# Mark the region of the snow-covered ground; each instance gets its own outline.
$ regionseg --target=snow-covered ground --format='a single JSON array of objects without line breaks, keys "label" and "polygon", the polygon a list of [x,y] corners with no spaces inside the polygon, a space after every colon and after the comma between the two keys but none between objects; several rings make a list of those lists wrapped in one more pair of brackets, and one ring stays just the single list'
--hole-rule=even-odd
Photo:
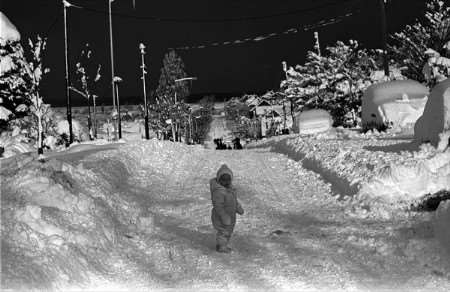
[{"label": "snow-covered ground", "polygon": [[[398,159],[398,154],[384,150],[378,161],[365,161],[368,166],[360,165],[364,159],[363,150],[378,153],[378,146],[396,150],[398,141],[386,138],[336,139],[318,144],[311,139],[301,144],[299,139],[290,136],[268,140],[259,149],[236,151],[217,151],[156,140],[79,147],[39,162],[31,154],[21,154],[14,164],[5,164],[1,159],[1,242],[2,288],[23,290],[31,288],[92,291],[170,289],[175,290],[294,291],[360,291],[388,289],[410,291],[450,291],[450,258],[438,241],[445,234],[445,226],[434,223],[435,213],[409,212],[400,209],[388,216],[366,216],[356,209],[353,201],[338,199],[362,179],[372,177],[381,164]],[[233,252],[229,255],[215,253],[215,236],[210,221],[211,204],[208,182],[222,162],[227,163],[235,173],[235,182],[245,214],[239,218],[232,242]],[[291,159],[286,155],[272,152],[288,140],[294,141],[304,155],[303,160]],[[331,166],[334,143],[339,143],[348,164]],[[331,170],[342,173],[340,186]],[[347,167],[354,162],[355,176]],[[314,159],[324,157],[320,166]],[[438,238],[435,233],[442,229],[443,234]],[[344,180],[355,181],[353,185]],[[366,158],[379,157],[374,154]]]}]

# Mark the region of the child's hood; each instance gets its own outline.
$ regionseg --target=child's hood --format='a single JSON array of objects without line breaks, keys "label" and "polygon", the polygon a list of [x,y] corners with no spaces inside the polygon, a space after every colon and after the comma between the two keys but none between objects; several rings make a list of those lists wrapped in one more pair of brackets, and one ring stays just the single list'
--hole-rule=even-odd
[{"label": "child's hood", "polygon": [[218,182],[220,177],[225,174],[229,174],[233,180],[233,174],[231,170],[227,165],[223,164],[219,169],[217,172],[216,178],[211,179],[210,182],[210,186],[211,192],[213,192],[219,189],[222,189],[224,190],[227,189]]},{"label": "child's hood", "polygon": [[232,180],[233,178],[233,174],[231,170],[226,164],[222,164],[217,173],[216,178],[218,182],[219,180],[219,179],[222,175],[227,174],[229,174]]}]

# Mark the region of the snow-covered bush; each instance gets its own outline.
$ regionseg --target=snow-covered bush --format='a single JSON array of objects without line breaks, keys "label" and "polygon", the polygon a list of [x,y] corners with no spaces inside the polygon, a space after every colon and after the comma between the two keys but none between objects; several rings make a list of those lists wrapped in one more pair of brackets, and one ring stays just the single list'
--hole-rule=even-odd
[{"label": "snow-covered bush", "polygon": [[[393,42],[389,47],[391,57],[399,63],[401,67],[407,68],[403,73],[408,78],[422,82],[428,81],[433,84],[430,74],[434,71],[441,71],[441,63],[446,61],[442,58],[450,57],[450,46],[449,42],[450,32],[450,7],[440,0],[428,0],[427,7],[423,19],[418,21],[412,25],[407,25],[402,31],[391,36]],[[433,51],[439,55],[428,55]],[[448,69],[446,75],[448,78]]]},{"label": "snow-covered bush", "polygon": [[[81,125],[79,121],[72,119],[72,127],[73,137],[74,141],[78,141],[79,142],[87,140],[89,136]],[[61,120],[57,122],[56,129],[58,135],[64,139],[65,136],[67,140],[69,136],[69,125],[67,120]]]},{"label": "snow-covered bush", "polygon": [[[433,86],[449,77],[450,77],[450,59],[446,57],[442,56],[437,52],[429,48],[425,53],[429,57],[425,65],[424,64],[423,72],[425,79],[430,86]],[[450,41],[445,45],[448,47],[447,50],[450,50]]]}]

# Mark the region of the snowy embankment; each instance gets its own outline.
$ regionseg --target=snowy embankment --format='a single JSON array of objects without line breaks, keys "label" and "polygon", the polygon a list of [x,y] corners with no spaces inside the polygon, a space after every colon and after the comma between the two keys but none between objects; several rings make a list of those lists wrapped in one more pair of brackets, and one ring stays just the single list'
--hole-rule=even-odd
[{"label": "snowy embankment", "polygon": [[442,190],[450,190],[450,148],[442,143],[437,149],[429,145],[417,146],[407,140],[399,138],[389,134],[370,134],[366,135],[343,129],[334,129],[333,131],[312,136],[303,136],[293,135],[273,138],[257,143],[251,147],[270,147],[272,151],[285,154],[294,159],[302,161],[303,166],[322,175],[323,179],[331,184],[333,191],[343,197],[350,197],[366,208],[373,208],[380,203],[385,208],[389,206],[394,208],[409,206],[416,203],[426,195],[435,193]]},{"label": "snowy embankment", "polygon": [[[142,142],[137,145],[129,144],[116,150],[94,153],[97,158],[94,166],[88,160],[78,163],[71,162],[70,155],[76,155],[76,150],[59,159],[51,158],[44,162],[40,162],[30,154],[17,155],[15,161],[0,161],[1,197],[1,229],[2,287],[26,289],[51,289],[56,288],[67,290],[75,283],[85,283],[90,280],[89,289],[97,287],[105,288],[101,279],[106,275],[115,282],[126,282],[127,273],[140,273],[140,271],[125,270],[130,259],[124,256],[124,240],[133,238],[132,234],[138,231],[145,233],[152,231],[152,219],[135,200],[130,199],[130,194],[120,190],[130,189],[128,178],[135,175],[146,161],[145,157],[150,157],[159,170],[169,167],[171,159],[177,159],[169,145],[149,140],[149,143]],[[168,155],[162,155],[159,164],[154,155],[147,153],[164,153]],[[118,286],[113,289],[122,289]]]}]

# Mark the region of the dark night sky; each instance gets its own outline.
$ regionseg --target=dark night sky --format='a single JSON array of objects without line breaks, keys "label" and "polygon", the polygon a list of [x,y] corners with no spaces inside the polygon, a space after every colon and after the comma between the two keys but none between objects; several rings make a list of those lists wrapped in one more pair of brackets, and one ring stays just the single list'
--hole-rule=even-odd
[{"label": "dark night sky", "polygon": [[[115,68],[116,74],[124,79],[120,89],[122,98],[143,95],[140,77],[140,57],[138,45],[142,41],[147,47],[146,63],[149,67],[148,90],[156,89],[163,57],[169,47],[175,47],[241,39],[284,30],[314,23],[319,20],[344,14],[350,11],[358,12],[339,23],[318,29],[322,48],[338,40],[357,39],[367,48],[378,47],[381,41],[378,0],[287,0],[279,1],[253,0],[249,1],[237,0],[216,1],[210,0],[184,0],[160,1],[136,0],[136,11],[132,7],[132,0],[114,0],[113,5],[113,15]],[[192,85],[192,93],[260,92],[277,88],[284,75],[280,62],[284,60],[290,65],[303,63],[306,51],[313,48],[313,31],[302,32],[279,36],[262,41],[227,46],[178,51],[185,63],[188,75],[199,77]],[[2,10],[21,32],[23,41],[36,34],[47,35],[49,41],[44,64],[52,70],[43,82],[44,101],[61,106],[65,103],[63,19],[61,0],[0,0]],[[99,90],[100,96],[99,103],[111,103],[108,23],[107,12],[107,0],[70,0],[72,4],[81,5],[89,9],[68,8],[70,48],[72,70],[83,46],[87,42],[91,45],[98,60],[103,66],[103,80]],[[388,31],[397,31],[423,14],[426,0],[390,0],[388,7]],[[72,93],[74,103],[82,103],[82,98]],[[155,16],[162,20],[151,19]]]}]

